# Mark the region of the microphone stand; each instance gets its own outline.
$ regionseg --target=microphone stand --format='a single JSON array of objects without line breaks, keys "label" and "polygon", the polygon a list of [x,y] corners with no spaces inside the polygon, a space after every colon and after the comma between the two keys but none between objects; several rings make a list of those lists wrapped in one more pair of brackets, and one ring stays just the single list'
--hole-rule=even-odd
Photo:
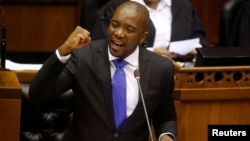
[{"label": "microphone stand", "polygon": [[152,130],[151,129],[150,122],[148,116],[146,107],[144,99],[143,94],[141,87],[140,80],[140,73],[137,69],[136,71],[135,69],[134,74],[138,84],[140,97],[141,97],[142,102],[145,115],[148,127],[150,133],[151,141],[154,141],[153,138]]},{"label": "microphone stand", "polygon": [[5,65],[6,61],[5,63],[6,59],[6,26],[3,22],[2,28],[2,32],[1,47],[1,65],[3,69],[5,69]]},{"label": "microphone stand", "polygon": [[1,69],[5,70],[6,68],[5,69],[6,57],[6,28],[4,15],[4,11],[2,7],[0,7],[1,9],[2,14],[3,18],[2,27],[1,31],[2,29],[1,44]]}]

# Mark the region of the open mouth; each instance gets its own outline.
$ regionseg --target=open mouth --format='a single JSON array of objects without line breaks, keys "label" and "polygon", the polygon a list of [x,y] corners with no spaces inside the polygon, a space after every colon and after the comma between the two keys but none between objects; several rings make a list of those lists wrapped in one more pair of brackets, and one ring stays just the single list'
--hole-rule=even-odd
[{"label": "open mouth", "polygon": [[112,40],[111,43],[112,48],[118,50],[116,49],[120,49],[122,46],[123,48],[125,44],[119,41]]}]

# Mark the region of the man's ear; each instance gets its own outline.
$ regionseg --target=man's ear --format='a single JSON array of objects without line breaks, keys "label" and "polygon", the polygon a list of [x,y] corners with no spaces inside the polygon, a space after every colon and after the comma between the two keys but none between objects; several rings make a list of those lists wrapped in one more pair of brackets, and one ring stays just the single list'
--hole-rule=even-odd
[{"label": "man's ear", "polygon": [[145,32],[144,33],[142,37],[141,36],[140,44],[146,43],[145,42],[147,38],[149,33],[147,31]]}]

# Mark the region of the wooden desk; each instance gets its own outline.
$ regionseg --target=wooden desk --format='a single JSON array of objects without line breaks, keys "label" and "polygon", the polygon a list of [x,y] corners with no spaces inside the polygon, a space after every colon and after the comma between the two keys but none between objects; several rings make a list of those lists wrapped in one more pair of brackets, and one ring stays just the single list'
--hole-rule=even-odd
[{"label": "wooden desk", "polygon": [[20,129],[21,106],[21,87],[18,80],[16,75],[15,72],[11,71],[4,71],[0,70],[0,140],[3,141],[19,141]]},{"label": "wooden desk", "polygon": [[30,83],[37,72],[37,70],[15,70],[17,76],[21,84],[22,83]]},{"label": "wooden desk", "polygon": [[178,101],[178,135],[177,139],[180,141],[207,141],[208,135],[207,129],[209,124],[214,124],[218,125],[225,124],[234,124],[238,125],[243,124],[250,124],[250,112],[245,111],[249,111],[250,105],[250,67],[246,66],[238,67],[208,67],[186,68],[180,68],[176,70],[175,86],[175,90],[176,102]]}]

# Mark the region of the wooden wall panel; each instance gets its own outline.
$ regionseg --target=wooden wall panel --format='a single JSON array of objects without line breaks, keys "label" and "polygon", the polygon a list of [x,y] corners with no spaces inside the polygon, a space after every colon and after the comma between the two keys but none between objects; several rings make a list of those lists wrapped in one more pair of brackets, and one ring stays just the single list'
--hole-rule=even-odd
[{"label": "wooden wall panel", "polygon": [[73,4],[51,4],[3,4],[3,8],[5,13],[5,21],[7,28],[7,50],[10,51],[47,52],[54,51],[54,49],[61,45],[79,22],[79,6],[77,3]]},{"label": "wooden wall panel", "polygon": [[218,43],[219,36],[219,32],[220,16],[221,10],[224,5],[228,0],[190,0],[202,21],[204,25],[207,40],[212,44],[215,45]]},{"label": "wooden wall panel", "polygon": [[[51,3],[37,4],[35,3],[31,4],[27,3],[23,4],[12,4],[14,3],[1,4],[5,12],[5,17],[7,28],[7,51],[20,51],[45,52],[52,51],[60,45],[68,36],[75,27],[75,26],[79,24],[80,18],[80,2],[74,2],[76,3],[63,4]],[[201,19],[204,25],[206,33],[206,37],[209,42],[214,45],[218,44],[219,33],[220,13],[223,6],[228,0],[190,0]]]}]

